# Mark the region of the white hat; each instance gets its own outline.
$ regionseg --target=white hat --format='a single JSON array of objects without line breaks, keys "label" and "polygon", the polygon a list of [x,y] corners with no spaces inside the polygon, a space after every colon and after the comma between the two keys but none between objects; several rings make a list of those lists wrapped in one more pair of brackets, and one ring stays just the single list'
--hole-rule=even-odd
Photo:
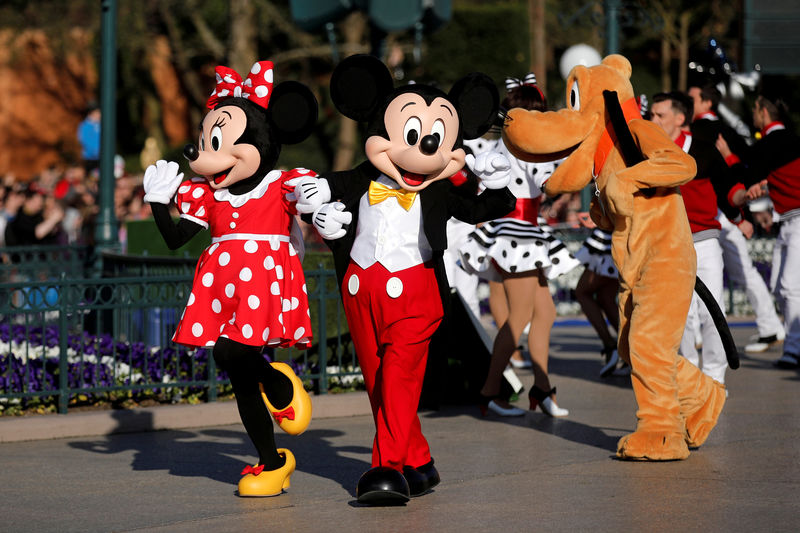
[{"label": "white hat", "polygon": [[765,196],[751,201],[747,204],[750,212],[766,212],[772,210],[773,205],[769,197]]}]

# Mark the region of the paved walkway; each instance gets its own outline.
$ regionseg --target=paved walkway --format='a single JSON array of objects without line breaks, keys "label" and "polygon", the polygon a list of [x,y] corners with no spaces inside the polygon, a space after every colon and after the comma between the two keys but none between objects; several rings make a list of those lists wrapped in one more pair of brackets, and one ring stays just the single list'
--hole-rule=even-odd
[{"label": "paved walkway", "polygon": [[[800,373],[774,369],[770,363],[780,355],[779,348],[754,356],[743,356],[741,369],[728,372],[729,399],[719,424],[705,445],[684,461],[664,463],[626,463],[613,458],[617,439],[635,427],[635,405],[628,378],[598,379],[598,342],[589,327],[555,327],[550,371],[562,406],[571,409],[569,418],[553,420],[538,412],[512,419],[481,418],[473,406],[449,406],[423,414],[422,423],[443,480],[434,492],[398,508],[367,508],[355,503],[354,488],[359,475],[369,467],[373,425],[362,393],[315,398],[315,419],[307,432],[297,438],[278,434],[278,445],[291,448],[299,465],[288,492],[275,498],[245,499],[234,496],[240,468],[256,459],[231,403],[186,407],[160,407],[155,409],[0,420],[0,532],[130,531],[402,532],[663,531],[800,531]],[[755,328],[738,326],[732,331],[741,347]],[[532,383],[530,372],[517,372],[527,388]]]}]

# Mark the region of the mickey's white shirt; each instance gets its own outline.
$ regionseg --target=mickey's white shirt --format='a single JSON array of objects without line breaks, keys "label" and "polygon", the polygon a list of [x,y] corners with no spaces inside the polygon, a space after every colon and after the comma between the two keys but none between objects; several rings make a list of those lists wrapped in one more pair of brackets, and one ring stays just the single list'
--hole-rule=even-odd
[{"label": "mickey's white shirt", "polygon": [[[360,199],[358,220],[355,239],[350,253],[351,259],[364,270],[379,261],[389,272],[395,272],[421,264],[431,259],[432,250],[423,230],[419,193],[415,198],[411,208],[407,211],[399,205],[396,197],[390,197],[374,205],[369,205],[368,192]],[[399,185],[394,180],[382,175],[375,181],[392,189],[400,189]]]}]

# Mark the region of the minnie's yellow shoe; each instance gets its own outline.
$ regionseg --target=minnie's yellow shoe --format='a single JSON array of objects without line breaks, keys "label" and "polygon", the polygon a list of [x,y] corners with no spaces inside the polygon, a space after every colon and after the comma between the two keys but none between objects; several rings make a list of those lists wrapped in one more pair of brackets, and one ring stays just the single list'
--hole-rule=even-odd
[{"label": "minnie's yellow shoe", "polygon": [[312,405],[310,397],[304,388],[302,383],[287,363],[275,362],[270,365],[289,378],[293,386],[293,396],[291,402],[283,409],[276,409],[270,402],[263,388],[263,384],[259,384],[263,400],[267,408],[282,430],[291,435],[298,435],[304,432],[310,424],[312,413]]},{"label": "minnie's yellow shoe", "polygon": [[263,466],[257,465],[254,467],[249,466],[244,469],[242,473],[244,475],[239,482],[238,487],[238,495],[244,497],[261,497],[274,496],[282,493],[283,490],[290,487],[290,476],[295,471],[296,465],[295,457],[288,449],[278,448],[277,452],[285,458],[285,464],[281,467],[275,470],[267,471],[263,470]]}]

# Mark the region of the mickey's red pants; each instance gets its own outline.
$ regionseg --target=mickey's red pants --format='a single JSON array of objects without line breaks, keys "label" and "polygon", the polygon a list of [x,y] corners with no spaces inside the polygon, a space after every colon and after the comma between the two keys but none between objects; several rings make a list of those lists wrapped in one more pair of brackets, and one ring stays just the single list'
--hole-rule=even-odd
[{"label": "mickey's red pants", "polygon": [[365,270],[351,261],[343,281],[342,291],[344,308],[370,400],[376,428],[376,434],[373,445],[372,466],[384,466],[400,470],[406,465],[418,468],[431,460],[428,443],[422,434],[417,411],[424,377],[430,339],[442,320],[443,312],[437,284],[432,266],[423,264],[393,273],[377,262]]}]

